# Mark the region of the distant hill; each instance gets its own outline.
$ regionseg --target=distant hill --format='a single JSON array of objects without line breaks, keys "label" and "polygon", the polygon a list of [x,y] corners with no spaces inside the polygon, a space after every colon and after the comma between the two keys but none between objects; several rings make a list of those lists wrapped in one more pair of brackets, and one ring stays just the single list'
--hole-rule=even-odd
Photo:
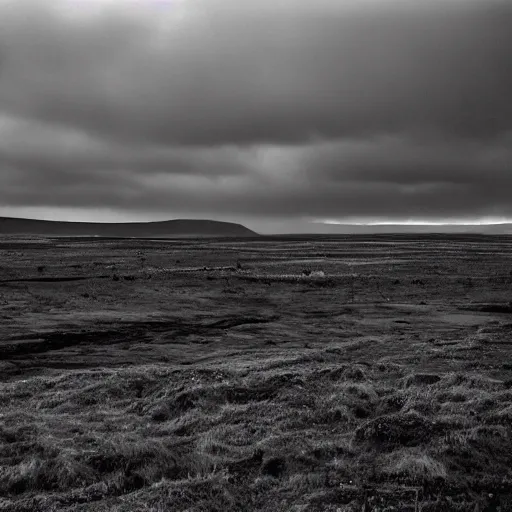
[{"label": "distant hill", "polygon": [[485,224],[463,225],[458,224],[432,225],[427,224],[423,225],[382,224],[378,225],[324,224],[318,227],[319,233],[324,234],[363,234],[367,235],[376,234],[477,234],[501,235],[512,234],[512,223],[502,223],[500,224]]},{"label": "distant hill", "polygon": [[85,236],[149,238],[198,237],[244,237],[257,236],[257,234],[242,225],[234,223],[209,220],[193,220],[183,219],[154,222],[120,223],[103,223],[69,222],[0,217],[0,235],[16,235],[20,234],[29,235],[58,236]]}]

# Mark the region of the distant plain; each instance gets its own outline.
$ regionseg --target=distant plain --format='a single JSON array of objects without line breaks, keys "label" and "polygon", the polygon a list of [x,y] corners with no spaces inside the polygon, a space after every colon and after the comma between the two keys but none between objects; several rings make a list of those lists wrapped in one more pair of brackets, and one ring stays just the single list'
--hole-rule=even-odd
[{"label": "distant plain", "polygon": [[4,236],[0,241],[0,511],[343,511],[423,511],[512,510],[512,236],[404,235],[311,236],[157,240]]}]

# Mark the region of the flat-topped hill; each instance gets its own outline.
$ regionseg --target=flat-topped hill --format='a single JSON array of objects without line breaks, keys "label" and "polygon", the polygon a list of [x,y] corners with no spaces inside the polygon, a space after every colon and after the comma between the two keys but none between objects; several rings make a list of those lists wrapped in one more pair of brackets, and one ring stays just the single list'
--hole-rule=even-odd
[{"label": "flat-topped hill", "polygon": [[159,237],[239,237],[258,236],[253,231],[240,224],[210,220],[201,220],[181,219],[165,221],[151,222],[107,223],[69,222],[0,217],[0,235],[19,235],[17,234],[52,236],[89,236],[150,238]]}]

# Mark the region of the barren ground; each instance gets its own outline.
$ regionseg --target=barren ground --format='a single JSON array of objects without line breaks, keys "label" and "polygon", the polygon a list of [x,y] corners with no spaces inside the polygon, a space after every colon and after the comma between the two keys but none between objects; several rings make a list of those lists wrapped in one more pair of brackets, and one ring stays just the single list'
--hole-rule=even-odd
[{"label": "barren ground", "polygon": [[512,510],[512,237],[382,235],[375,237],[274,237],[244,240],[190,240],[160,241],[85,239],[4,238],[0,240],[0,511],[358,511],[437,511]]}]

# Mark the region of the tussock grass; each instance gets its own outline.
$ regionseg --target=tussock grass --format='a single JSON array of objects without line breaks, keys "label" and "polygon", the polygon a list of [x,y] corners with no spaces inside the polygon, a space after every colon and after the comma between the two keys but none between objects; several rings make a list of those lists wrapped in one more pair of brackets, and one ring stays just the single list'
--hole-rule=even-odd
[{"label": "tussock grass", "polygon": [[[459,492],[469,492],[477,479],[486,476],[487,488],[495,488],[504,477],[512,479],[511,456],[512,393],[501,382],[477,375],[398,374],[396,385],[390,385],[388,365],[342,365],[320,354],[316,357],[295,357],[283,366],[269,360],[258,369],[226,372],[217,368],[176,369],[155,365],[126,369],[66,372],[58,376],[36,377],[1,384],[5,407],[0,430],[0,493],[8,498],[0,510],[130,510],[130,505],[139,510],[214,510],[212,503],[223,510],[289,510],[286,496],[296,496],[305,508],[332,498],[329,490],[341,485],[358,486],[369,483],[419,485],[429,489],[451,489],[455,484]],[[353,504],[361,497],[354,490]]]},{"label": "tussock grass", "polygon": [[433,458],[421,449],[411,448],[402,448],[382,457],[380,464],[380,470],[385,476],[396,477],[402,482],[413,485],[415,484],[420,485],[427,483],[432,483],[440,480],[444,481],[447,477],[447,471],[445,465],[441,462]]}]

